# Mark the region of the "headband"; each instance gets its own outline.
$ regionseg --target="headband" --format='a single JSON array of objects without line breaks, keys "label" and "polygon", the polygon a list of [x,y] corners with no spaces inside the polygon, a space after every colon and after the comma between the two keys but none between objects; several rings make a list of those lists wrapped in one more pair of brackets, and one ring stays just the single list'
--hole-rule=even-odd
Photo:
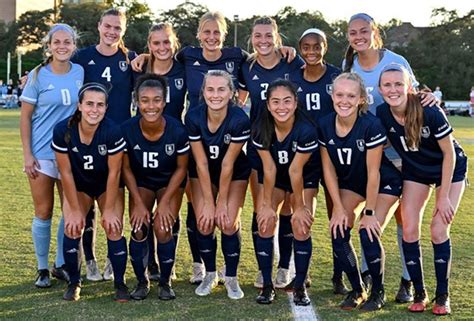
[{"label": "headband", "polygon": [[305,30],[299,39],[299,42],[306,36],[310,34],[316,34],[320,36],[326,41],[327,41],[326,34],[321,30],[317,28],[310,28],[306,30]]},{"label": "headband", "polygon": [[364,20],[368,22],[374,22],[374,19],[369,15],[365,13],[356,13],[358,14],[354,14],[349,20],[349,23],[353,21],[353,20],[360,19]]}]

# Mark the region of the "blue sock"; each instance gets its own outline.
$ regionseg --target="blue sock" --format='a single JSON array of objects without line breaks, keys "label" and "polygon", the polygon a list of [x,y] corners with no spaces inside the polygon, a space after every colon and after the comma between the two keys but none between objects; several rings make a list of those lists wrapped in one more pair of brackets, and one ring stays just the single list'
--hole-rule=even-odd
[{"label": "blue sock", "polygon": [[197,241],[197,224],[195,215],[193,207],[191,202],[187,202],[187,215],[186,222],[188,241],[193,259],[193,263],[202,263],[202,261]]},{"label": "blue sock", "polygon": [[57,234],[57,244],[56,257],[55,266],[58,267],[62,267],[65,263],[63,251],[64,228],[64,218],[62,214],[58,225]]},{"label": "blue sock", "polygon": [[262,273],[263,280],[264,286],[272,284],[272,277],[273,255],[273,245],[274,235],[268,238],[264,238],[258,235],[257,234],[256,243],[256,250],[259,269]]},{"label": "blue sock", "polygon": [[111,262],[114,274],[114,284],[121,284],[125,283],[124,280],[124,275],[126,270],[127,256],[127,249],[125,236],[120,239],[115,241],[109,239],[107,240],[108,250],[108,256]]},{"label": "blue sock", "polygon": [[342,276],[343,270],[339,261],[335,255],[334,248],[333,250],[333,278],[336,279],[342,279],[343,275]]},{"label": "blue sock", "polygon": [[178,214],[178,216],[174,225],[173,224],[172,232],[176,247],[178,246],[179,237],[180,229],[180,217]]},{"label": "blue sock", "polygon": [[434,260],[436,279],[437,283],[436,290],[436,295],[448,294],[449,278],[451,267],[451,245],[450,238],[444,242],[440,244],[433,244],[434,254]]},{"label": "blue sock", "polygon": [[301,241],[294,239],[293,243],[294,245],[294,249],[295,269],[296,273],[294,285],[294,288],[302,288],[306,277],[308,273],[309,265],[312,253],[312,241],[311,237],[306,240]]},{"label": "blue sock", "polygon": [[33,241],[38,264],[38,269],[48,269],[48,258],[50,245],[51,233],[51,219],[44,220],[34,216],[32,224],[32,237]]},{"label": "blue sock", "polygon": [[291,256],[293,249],[293,240],[294,240],[291,222],[292,215],[284,216],[285,215],[280,215],[279,229],[278,233],[278,237],[279,253],[280,257],[278,267],[288,269],[289,267]]},{"label": "blue sock", "polygon": [[403,279],[410,281],[411,279],[406,266],[406,262],[403,249],[403,228],[401,224],[397,224],[397,242],[398,244],[400,257],[402,265],[402,275]]},{"label": "blue sock", "polygon": [[[364,248],[362,244],[362,242],[360,247],[361,255],[360,253],[361,259],[361,265],[360,269],[362,274],[368,273],[369,268],[368,267],[365,254],[364,253]],[[362,241],[361,239],[360,242]]]},{"label": "blue sock", "polygon": [[153,225],[153,220],[151,217],[150,222],[150,227],[148,230],[148,234],[147,238],[148,248],[147,246],[148,252],[148,261],[147,266],[154,265],[158,265],[158,262],[156,256],[156,245],[157,241],[155,235]]},{"label": "blue sock", "polygon": [[332,242],[334,254],[339,263],[343,270],[346,274],[351,284],[353,290],[362,291],[362,282],[359,269],[358,268],[357,260],[354,248],[350,239],[350,234],[351,228],[344,229],[344,237],[342,237],[338,229],[336,239],[332,238]]},{"label": "blue sock", "polygon": [[365,258],[368,263],[368,270],[372,278],[372,291],[378,291],[383,289],[384,275],[384,271],[385,253],[383,247],[379,238],[373,236],[373,241],[371,242],[368,236],[367,230],[364,228],[359,231],[361,244],[364,251]]},{"label": "blue sock", "polygon": [[403,248],[406,261],[406,265],[414,287],[415,291],[419,293],[423,291],[424,287],[424,282],[422,260],[422,256],[420,244],[420,240],[410,243],[403,240]]},{"label": "blue sock", "polygon": [[80,283],[81,279],[80,275],[81,269],[81,250],[80,248],[81,238],[73,239],[70,238],[66,235],[64,235],[63,242],[63,248],[66,270],[69,274],[70,280],[70,284],[76,284]]},{"label": "blue sock", "polygon": [[223,233],[221,233],[221,246],[225,261],[226,268],[225,271],[226,276],[231,277],[235,277],[237,274],[237,268],[239,263],[241,250],[241,235],[240,229],[231,235],[226,235]]},{"label": "blue sock", "polygon": [[176,244],[174,238],[170,238],[172,239],[166,243],[162,243],[158,242],[157,246],[157,250],[160,267],[160,284],[169,284],[171,272],[174,265],[175,257]]},{"label": "blue sock", "polygon": [[95,260],[95,247],[96,235],[95,231],[96,227],[95,220],[95,208],[93,204],[89,210],[88,215],[87,213],[84,231],[82,238],[82,242],[85,259],[87,261],[91,260]]},{"label": "blue sock", "polygon": [[196,233],[197,237],[197,241],[201,257],[205,264],[206,272],[216,272],[216,256],[217,240],[214,233],[207,235],[202,235],[198,230]]},{"label": "blue sock", "polygon": [[141,282],[145,282],[147,279],[145,272],[148,265],[148,253],[149,255],[148,247],[148,243],[147,239],[142,240],[137,242],[132,236],[129,243],[129,250],[131,261],[132,266],[138,281]]}]

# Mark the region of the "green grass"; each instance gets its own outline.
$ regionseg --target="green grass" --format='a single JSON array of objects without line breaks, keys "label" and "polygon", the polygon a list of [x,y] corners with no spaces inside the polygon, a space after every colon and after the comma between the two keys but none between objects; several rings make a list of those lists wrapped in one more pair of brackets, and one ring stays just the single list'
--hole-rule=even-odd
[{"label": "green grass", "polygon": [[[149,298],[142,302],[130,302],[126,304],[118,304],[112,301],[113,290],[111,282],[93,283],[84,281],[81,301],[72,303],[61,300],[65,285],[54,280],[52,288],[44,290],[36,289],[33,285],[36,269],[36,264],[31,237],[31,223],[33,208],[27,180],[22,171],[22,154],[19,133],[19,111],[0,110],[0,175],[1,179],[0,226],[0,319],[47,319],[51,320],[74,319],[139,319],[143,320],[162,319],[292,319],[286,294],[279,292],[278,299],[270,306],[259,306],[253,301],[257,292],[252,286],[257,271],[250,233],[251,201],[247,199],[243,217],[243,247],[239,271],[240,281],[246,296],[237,302],[227,298],[224,288],[220,286],[209,297],[201,298],[194,295],[194,286],[188,285],[191,263],[184,227],[182,228],[177,260],[178,279],[174,284],[178,298],[170,303],[157,300],[157,288],[154,283]],[[326,211],[320,194],[316,221],[313,227],[313,255],[311,267],[312,286],[308,291],[318,313],[325,320],[393,319],[408,320],[429,320],[433,318],[431,312],[416,315],[408,313],[405,305],[397,305],[392,301],[397,289],[401,270],[396,242],[395,223],[391,222],[384,235],[384,243],[387,255],[386,268],[386,290],[388,302],[384,310],[376,313],[345,312],[336,307],[341,298],[332,294],[331,285],[332,264]],[[474,246],[472,242],[474,235],[472,209],[474,205],[474,191],[467,188],[452,229],[453,261],[451,280],[451,298],[453,313],[450,319],[473,319],[474,293]],[[422,228],[425,276],[428,291],[432,295],[435,287],[432,250],[429,238],[429,222],[433,201],[429,202]],[[456,130],[455,134],[469,155],[474,155],[474,119],[451,117],[450,121]],[[105,235],[99,227],[97,250],[99,263],[102,268],[106,257]],[[127,277],[129,286],[134,287],[135,281],[131,265],[127,263]],[[55,231],[60,211],[56,204],[53,232]],[[53,236],[50,260],[51,265],[54,259],[55,240]],[[218,264],[222,265],[223,260],[219,254]],[[127,227],[126,235],[128,239],[131,230]],[[473,166],[471,161],[470,168],[472,174]],[[183,211],[183,220],[187,214]],[[356,248],[359,240],[355,240]]]}]

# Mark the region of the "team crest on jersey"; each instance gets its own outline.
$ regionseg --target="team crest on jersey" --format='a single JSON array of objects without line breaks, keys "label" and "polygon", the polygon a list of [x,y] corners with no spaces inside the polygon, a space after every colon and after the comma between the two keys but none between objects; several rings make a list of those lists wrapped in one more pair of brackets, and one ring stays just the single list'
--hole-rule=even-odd
[{"label": "team crest on jersey", "polygon": [[232,73],[234,70],[234,63],[232,60],[231,62],[227,62],[225,63],[226,69],[229,73]]},{"label": "team crest on jersey", "polygon": [[332,95],[332,88],[333,90],[332,84],[327,84],[326,87],[326,91],[328,95]]},{"label": "team crest on jersey", "polygon": [[174,153],[175,149],[175,145],[173,144],[166,144],[165,147],[165,153],[169,156],[170,156]]},{"label": "team crest on jersey", "polygon": [[356,140],[357,147],[361,153],[362,152],[363,152],[365,148],[365,143],[364,139],[358,139],[359,140]]},{"label": "team crest on jersey", "polygon": [[429,138],[430,134],[430,130],[428,126],[425,126],[421,128],[421,136],[426,139],[427,138]]},{"label": "team crest on jersey", "polygon": [[295,152],[296,152],[297,148],[297,141],[293,141],[292,144],[292,151]]},{"label": "team crest on jersey", "polygon": [[289,73],[285,73],[284,75],[284,79],[287,80],[289,80]]},{"label": "team crest on jersey", "polygon": [[224,143],[226,144],[230,144],[231,140],[231,136],[230,134],[226,134],[224,137]]},{"label": "team crest on jersey", "polygon": [[76,84],[77,88],[81,88],[83,84],[82,80],[76,80]]},{"label": "team crest on jersey", "polygon": [[98,145],[98,149],[99,153],[101,156],[105,156],[107,153],[107,146],[104,144],[100,145]]},{"label": "team crest on jersey", "polygon": [[124,72],[128,69],[128,65],[126,61],[119,61],[119,67],[122,72]]},{"label": "team crest on jersey", "polygon": [[175,87],[179,90],[181,90],[182,89],[184,85],[184,81],[183,78],[178,78],[176,79],[175,80]]}]

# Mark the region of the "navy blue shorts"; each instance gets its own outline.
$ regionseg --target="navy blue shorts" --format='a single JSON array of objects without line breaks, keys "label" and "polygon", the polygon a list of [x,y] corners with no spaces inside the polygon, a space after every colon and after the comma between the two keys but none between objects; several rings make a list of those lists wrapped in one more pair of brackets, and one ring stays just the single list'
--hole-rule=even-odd
[{"label": "navy blue shorts", "polygon": [[[167,187],[169,183],[169,181],[158,182],[154,182],[153,185],[151,182],[149,183],[137,181],[137,186],[143,188],[156,192],[162,189]],[[180,186],[180,188],[185,188],[186,186],[187,180],[186,176],[181,183]]]},{"label": "navy blue shorts", "polygon": [[385,194],[392,195],[397,197],[401,197],[402,191],[403,181],[401,172],[391,163],[382,163],[380,170],[380,177],[379,194]]},{"label": "navy blue shorts", "polygon": [[[248,180],[250,176],[251,170],[250,164],[247,158],[240,158],[242,159],[237,159],[234,165],[233,173],[232,177],[232,181],[241,180]],[[216,166],[209,168],[210,179],[212,184],[219,188],[220,179],[221,171],[221,166]],[[197,170],[196,168],[196,164],[193,158],[190,158],[189,171],[189,178],[198,178]]]},{"label": "navy blue shorts", "polygon": [[[78,192],[82,192],[86,194],[90,197],[94,199],[96,199],[100,197],[106,190],[106,182],[105,184],[101,184],[99,183],[93,186],[86,186],[79,183],[78,185],[76,182],[76,189]],[[119,186],[119,188],[124,188],[120,186]]]},{"label": "navy blue shorts", "polygon": [[[303,173],[303,189],[319,189],[319,183],[321,179],[321,170],[311,167],[313,166],[307,167],[305,166]],[[277,174],[275,183],[275,187],[288,192],[292,193],[293,191],[291,185],[291,181],[288,173],[282,174],[281,175]],[[258,180],[259,184],[263,184],[263,175],[264,177],[263,168],[257,171],[258,176]]]},{"label": "navy blue shorts", "polygon": [[251,168],[257,171],[261,170],[263,165],[257,150],[255,146],[253,144],[251,140],[249,140],[247,144],[247,157],[249,160]]}]

